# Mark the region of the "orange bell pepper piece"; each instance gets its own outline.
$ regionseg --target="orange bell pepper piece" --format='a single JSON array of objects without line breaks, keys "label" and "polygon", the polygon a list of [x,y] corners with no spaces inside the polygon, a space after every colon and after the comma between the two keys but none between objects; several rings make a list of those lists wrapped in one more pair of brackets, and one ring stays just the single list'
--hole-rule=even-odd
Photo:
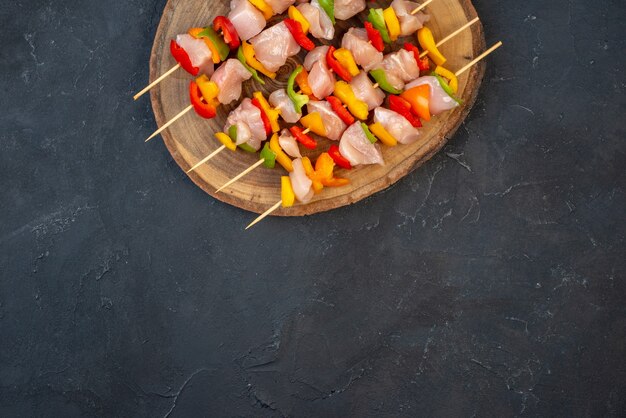
[{"label": "orange bell pepper piece", "polygon": [[412,107],[412,111],[422,119],[428,122],[431,118],[429,106],[430,94],[430,87],[427,83],[410,89],[401,94],[401,97],[410,103]]}]

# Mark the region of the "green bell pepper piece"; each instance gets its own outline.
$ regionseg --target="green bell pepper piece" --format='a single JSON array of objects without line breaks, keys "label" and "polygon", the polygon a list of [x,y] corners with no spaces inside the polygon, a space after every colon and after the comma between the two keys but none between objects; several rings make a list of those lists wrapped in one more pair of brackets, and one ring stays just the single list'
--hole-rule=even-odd
[{"label": "green bell pepper piece", "polygon": [[218,50],[221,61],[225,61],[228,57],[230,53],[230,49],[226,43],[222,39],[213,28],[209,27],[205,27],[203,31],[198,34],[198,37],[207,37],[215,47]]},{"label": "green bell pepper piece", "polygon": [[368,20],[380,33],[385,43],[390,44],[392,43],[386,24],[384,18],[383,11],[380,7],[379,9],[370,9],[367,21]]},{"label": "green bell pepper piece", "polygon": [[260,154],[260,158],[264,160],[263,165],[269,169],[273,169],[275,166],[277,155],[274,151],[270,149],[270,146],[268,142],[266,142]]},{"label": "green bell pepper piece", "polygon": [[288,79],[287,90],[288,97],[290,98],[294,105],[294,107],[297,113],[302,114],[302,107],[309,102],[309,98],[307,95],[299,94],[294,91],[294,86],[296,77],[303,71],[303,66],[298,66],[292,73]]},{"label": "green bell pepper piece", "polygon": [[243,143],[238,145],[238,147],[244,151],[250,153],[256,153],[256,150],[252,147],[246,143]]},{"label": "green bell pepper piece", "polygon": [[453,91],[451,87],[450,87],[445,79],[438,74],[434,72],[430,74],[435,77],[438,81],[444,91],[455,101],[459,104],[463,104],[463,101],[455,96]]},{"label": "green bell pepper piece", "polygon": [[397,89],[390,84],[387,79],[385,71],[382,69],[375,69],[370,71],[370,75],[375,79],[381,89],[391,94],[398,95],[402,93],[402,91]]},{"label": "green bell pepper piece", "polygon": [[372,134],[372,133],[367,125],[363,122],[361,122],[361,126],[364,132],[368,139],[372,144],[377,142],[378,140],[378,138]]},{"label": "green bell pepper piece", "polygon": [[326,13],[334,25],[336,24],[335,13],[335,4],[334,0],[319,0],[319,3],[322,8]]},{"label": "green bell pepper piece", "polygon": [[247,70],[251,73],[253,78],[255,80],[263,85],[265,85],[265,81],[261,78],[260,77],[256,69],[253,68],[248,65],[245,58],[243,51],[243,47],[240,46],[237,53],[237,57],[238,59]]}]

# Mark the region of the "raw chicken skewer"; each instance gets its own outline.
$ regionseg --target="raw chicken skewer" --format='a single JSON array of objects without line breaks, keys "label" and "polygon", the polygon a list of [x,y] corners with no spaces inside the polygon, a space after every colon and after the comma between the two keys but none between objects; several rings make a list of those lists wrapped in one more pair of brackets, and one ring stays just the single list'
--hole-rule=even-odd
[{"label": "raw chicken skewer", "polygon": [[[455,75],[459,76],[468,70],[482,60],[501,46],[502,46],[502,42],[497,42],[496,44],[481,54],[465,66],[456,72]],[[245,228],[247,230],[261,221],[270,215],[284,204],[282,199],[274,205],[269,209],[257,218]]]}]

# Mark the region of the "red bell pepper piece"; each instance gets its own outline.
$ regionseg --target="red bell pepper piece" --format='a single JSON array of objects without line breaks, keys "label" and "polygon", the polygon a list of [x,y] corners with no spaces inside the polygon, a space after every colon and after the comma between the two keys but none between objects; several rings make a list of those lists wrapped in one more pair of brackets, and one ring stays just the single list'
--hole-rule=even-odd
[{"label": "red bell pepper piece", "polygon": [[329,96],[325,99],[331,104],[332,109],[345,124],[349,126],[355,122],[355,119],[346,108],[344,108],[342,103],[337,97],[333,96]]},{"label": "red bell pepper piece", "polygon": [[382,36],[378,30],[374,28],[372,24],[368,20],[364,24],[368,37],[372,44],[379,52],[383,52],[385,47],[384,42]]},{"label": "red bell pepper piece", "polygon": [[314,50],[315,44],[307,37],[302,28],[301,23],[291,18],[288,18],[283,21],[289,30],[293,37],[296,42],[303,48],[308,51]]},{"label": "red bell pepper piece", "polygon": [[430,68],[428,57],[420,58],[420,52],[417,46],[416,46],[408,42],[404,44],[404,49],[410,52],[412,52],[417,63],[420,71],[428,71]]},{"label": "red bell pepper piece", "polygon": [[412,126],[416,127],[423,127],[419,119],[413,115],[411,111],[412,107],[410,103],[404,99],[398,96],[390,95],[389,100],[390,110],[391,110],[403,116],[410,122]]},{"label": "red bell pepper piece", "polygon": [[346,158],[342,156],[337,145],[331,145],[330,149],[329,149],[328,153],[335,163],[336,165],[340,167],[348,170],[352,169],[351,163]]},{"label": "red bell pepper piece", "polygon": [[209,119],[216,117],[216,108],[210,103],[205,102],[202,96],[201,90],[195,81],[191,81],[189,90],[190,96],[190,101],[194,109],[198,115],[204,118]]},{"label": "red bell pepper piece", "polygon": [[261,116],[266,133],[267,137],[268,136],[272,133],[272,129],[270,121],[268,117],[257,98],[253,98],[251,101],[252,104],[260,110]]},{"label": "red bell pepper piece", "polygon": [[317,146],[317,142],[312,138],[303,132],[301,128],[297,126],[291,126],[290,131],[297,141],[301,143],[305,147],[309,149],[315,149]]},{"label": "red bell pepper piece", "polygon": [[326,60],[330,68],[342,79],[347,82],[352,82],[352,76],[347,69],[345,69],[333,55],[336,50],[335,46],[330,46],[326,55]]},{"label": "red bell pepper piece", "polygon": [[171,40],[170,45],[170,51],[174,59],[180,64],[182,68],[193,76],[197,76],[199,72],[199,68],[193,66],[189,57],[185,50],[177,44],[175,40]]},{"label": "red bell pepper piece", "polygon": [[224,40],[231,50],[235,50],[239,48],[240,44],[240,40],[236,29],[230,20],[224,16],[217,16],[213,22],[213,28],[216,32],[220,33],[221,31]]}]

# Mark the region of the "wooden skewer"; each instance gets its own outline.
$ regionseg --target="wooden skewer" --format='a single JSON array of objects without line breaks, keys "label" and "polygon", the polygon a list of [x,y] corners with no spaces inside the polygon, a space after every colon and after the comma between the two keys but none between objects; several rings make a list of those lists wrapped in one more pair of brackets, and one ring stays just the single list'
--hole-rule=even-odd
[{"label": "wooden skewer", "polygon": [[[436,42],[436,47],[438,47],[442,45],[453,38],[466,29],[480,20],[479,17],[475,17],[475,18],[468,22],[464,25],[444,38],[442,39],[437,43]],[[424,58],[428,53],[428,51],[424,51],[420,54],[420,58]]]},{"label": "wooden skewer", "polygon": [[419,11],[423,9],[434,0],[427,0],[427,1],[423,3],[410,13],[413,15],[417,14]]},{"label": "wooden skewer", "polygon": [[182,66],[179,64],[177,64],[165,73],[134,96],[133,98],[135,101],[142,96],[147,92],[157,85],[175,71],[179,69]]},{"label": "wooden skewer", "polygon": [[310,131],[311,133],[311,129],[309,128],[306,129],[301,133],[305,135],[309,133]]},{"label": "wooden skewer", "polygon": [[281,204],[282,204],[282,200],[280,201],[279,201],[273,206],[261,215],[246,227],[245,230],[247,230],[261,221],[275,211],[280,208]]},{"label": "wooden skewer", "polygon": [[500,41],[484,52],[454,74],[458,77],[490,54],[501,46],[502,46],[502,42]]},{"label": "wooden skewer", "polygon": [[234,183],[251,172],[265,162],[265,159],[261,159],[247,169],[231,180],[217,190],[216,189],[216,193],[219,193],[221,191]]},{"label": "wooden skewer", "polygon": [[186,108],[156,131],[149,137],[144,141],[147,142],[159,134],[170,126],[176,121],[187,113],[193,109],[193,105],[190,105]]},{"label": "wooden skewer", "polygon": [[227,146],[223,145],[220,147],[208,156],[199,162],[186,172],[186,174],[188,174],[207,162],[224,150]]}]

